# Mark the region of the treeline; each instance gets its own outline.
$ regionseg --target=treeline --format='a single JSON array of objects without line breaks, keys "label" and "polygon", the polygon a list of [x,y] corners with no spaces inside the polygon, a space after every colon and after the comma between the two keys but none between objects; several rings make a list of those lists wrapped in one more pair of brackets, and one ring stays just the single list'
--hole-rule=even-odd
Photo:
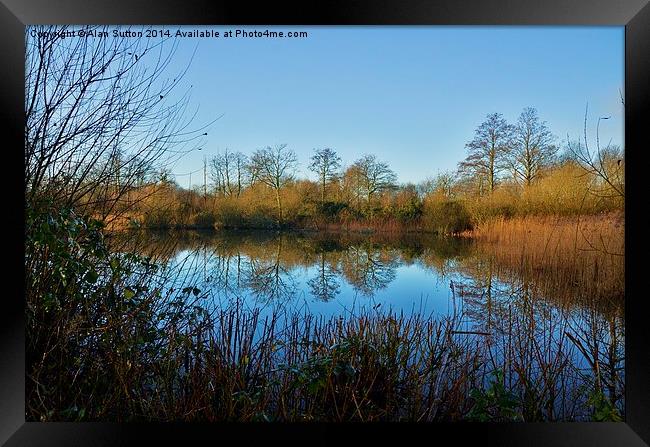
[{"label": "treeline", "polygon": [[621,210],[624,205],[624,153],[619,147],[610,145],[590,150],[588,141],[568,141],[561,150],[555,137],[533,108],[525,108],[515,124],[510,124],[498,113],[491,114],[478,126],[472,139],[466,144],[467,156],[454,172],[444,172],[417,184],[396,184],[397,175],[390,166],[373,155],[364,155],[347,166],[343,166],[340,156],[331,148],[314,149],[308,168],[316,175],[317,181],[296,178],[297,158],[295,152],[284,144],[257,150],[252,155],[226,150],[205,161],[204,182],[191,190],[180,188],[166,171],[134,188],[121,205],[128,213],[129,225],[154,228],[182,227],[253,228],[277,228],[282,227],[410,230],[455,233],[471,230],[474,226],[492,218],[532,215],[580,215]]}]

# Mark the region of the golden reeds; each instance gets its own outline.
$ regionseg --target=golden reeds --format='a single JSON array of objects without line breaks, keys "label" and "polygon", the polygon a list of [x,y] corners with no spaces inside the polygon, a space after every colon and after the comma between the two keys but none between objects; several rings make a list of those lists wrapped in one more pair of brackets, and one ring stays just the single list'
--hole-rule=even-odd
[{"label": "golden reeds", "polygon": [[534,216],[510,219],[495,219],[485,223],[470,233],[464,234],[476,240],[479,250],[492,256],[497,267],[531,279],[555,297],[580,297],[622,306],[625,286],[624,269],[624,216],[620,214],[603,215],[571,217]]}]

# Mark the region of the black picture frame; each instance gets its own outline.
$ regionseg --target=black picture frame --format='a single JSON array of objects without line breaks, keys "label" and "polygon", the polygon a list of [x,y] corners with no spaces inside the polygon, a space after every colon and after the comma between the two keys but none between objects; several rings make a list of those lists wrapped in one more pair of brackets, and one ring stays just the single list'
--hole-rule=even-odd
[{"label": "black picture frame", "polygon": [[[187,0],[183,2],[168,0],[123,0],[89,4],[81,0],[1,0],[0,19],[2,74],[0,121],[5,125],[3,158],[11,157],[4,165],[7,207],[3,220],[8,226],[4,245],[11,250],[6,259],[17,268],[5,278],[0,330],[0,440],[8,446],[73,445],[122,445],[168,441],[198,443],[198,436],[208,436],[209,442],[224,442],[224,434],[235,435],[234,442],[250,443],[253,435],[268,443],[272,434],[281,442],[371,442],[375,440],[450,442],[463,444],[486,443],[490,445],[642,446],[650,444],[650,360],[647,325],[642,307],[648,296],[642,293],[643,263],[632,262],[643,250],[638,242],[643,224],[639,203],[644,194],[641,185],[647,114],[650,98],[650,7],[647,0],[594,1],[530,0],[443,0],[431,1],[341,0],[303,4],[271,2]],[[51,423],[25,422],[25,362],[23,281],[24,235],[22,207],[24,186],[21,153],[24,142],[24,26],[32,24],[143,24],[362,25],[625,25],[625,99],[626,191],[626,394],[625,423],[539,423],[477,424],[462,423],[429,425],[383,424],[333,426],[322,424],[173,424]]]}]

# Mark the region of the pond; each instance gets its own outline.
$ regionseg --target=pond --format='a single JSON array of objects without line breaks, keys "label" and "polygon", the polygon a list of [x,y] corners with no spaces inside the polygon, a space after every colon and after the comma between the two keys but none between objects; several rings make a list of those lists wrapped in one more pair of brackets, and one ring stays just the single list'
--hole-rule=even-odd
[{"label": "pond", "polygon": [[[594,398],[589,391],[597,383],[622,414],[624,403],[624,342],[623,291],[578,278],[589,278],[589,264],[578,258],[575,266],[544,268],[531,264],[522,253],[520,262],[514,262],[504,247],[492,246],[461,238],[447,238],[418,234],[366,234],[294,232],[286,233],[260,232],[149,232],[134,239],[144,241],[139,250],[156,256],[163,264],[164,286],[168,294],[191,285],[190,298],[213,310],[227,308],[235,303],[264,317],[281,312],[306,315],[327,320],[373,314],[420,315],[432,320],[448,319],[454,337],[465,337],[465,345],[482,351],[482,359],[501,375],[499,380],[512,384],[523,379],[534,383],[537,391],[525,398],[536,399],[551,394],[543,419],[562,420],[589,419],[590,405]],[[486,384],[494,377],[485,375]]]},{"label": "pond", "polygon": [[326,316],[335,316],[362,312],[369,309],[391,309],[397,312],[449,312],[452,282],[463,282],[458,261],[470,248],[468,241],[428,238],[377,239],[358,236],[256,233],[217,233],[181,237],[168,259],[167,270],[184,283],[190,281],[212,299],[220,302],[241,299],[250,307],[267,308],[290,308]]}]

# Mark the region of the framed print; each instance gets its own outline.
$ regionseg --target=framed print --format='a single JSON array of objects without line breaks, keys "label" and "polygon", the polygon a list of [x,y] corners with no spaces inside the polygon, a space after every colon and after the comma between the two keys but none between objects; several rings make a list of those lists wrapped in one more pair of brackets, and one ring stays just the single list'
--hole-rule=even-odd
[{"label": "framed print", "polygon": [[640,249],[644,122],[648,101],[649,7],[646,1],[547,3],[517,2],[336,2],[314,5],[185,2],[86,4],[71,0],[59,5],[9,0],[2,5],[3,108],[9,198],[22,213],[6,212],[7,243],[21,263],[10,261],[2,337],[1,440],[8,445],[105,445],[197,440],[199,436],[337,442],[343,438],[363,441],[445,436],[467,445],[646,445],[650,442],[647,335],[643,324]]}]

